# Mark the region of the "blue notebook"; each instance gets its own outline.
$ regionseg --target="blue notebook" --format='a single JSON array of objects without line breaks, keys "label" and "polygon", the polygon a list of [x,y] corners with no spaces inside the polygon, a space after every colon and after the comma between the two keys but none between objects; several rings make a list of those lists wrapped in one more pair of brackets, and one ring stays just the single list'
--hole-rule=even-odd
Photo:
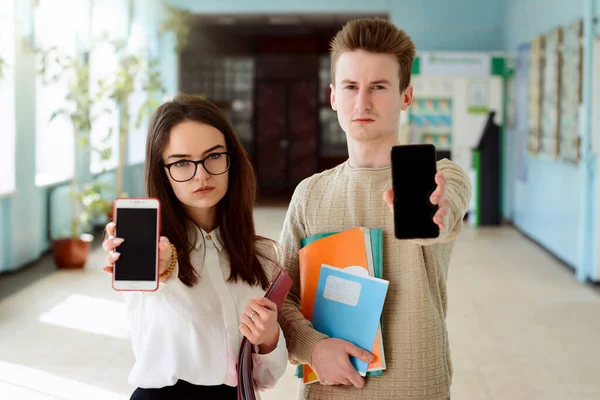
[{"label": "blue notebook", "polygon": [[[373,348],[389,283],[388,281],[366,275],[360,272],[361,268],[351,268],[341,269],[326,265],[322,265],[315,301],[312,322],[315,329],[332,338],[342,339],[368,351]],[[356,369],[362,376],[366,375],[368,364],[355,357],[351,357],[351,361]],[[356,275],[346,271],[355,271],[362,275]]]}]

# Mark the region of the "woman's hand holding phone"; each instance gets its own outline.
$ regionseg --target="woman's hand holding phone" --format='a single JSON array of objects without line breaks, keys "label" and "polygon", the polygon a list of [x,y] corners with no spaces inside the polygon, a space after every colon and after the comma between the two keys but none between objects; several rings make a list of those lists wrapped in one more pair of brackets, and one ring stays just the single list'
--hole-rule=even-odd
[{"label": "woman's hand holding phone", "polygon": [[[116,226],[115,222],[111,222],[106,225],[107,238],[104,240],[102,245],[103,249],[109,253],[106,259],[108,265],[102,268],[104,271],[112,274],[114,269],[114,264],[119,258],[120,254],[115,249],[125,241],[121,238],[115,238]],[[159,275],[164,273],[169,267],[172,251],[169,239],[161,235],[159,243]]]}]

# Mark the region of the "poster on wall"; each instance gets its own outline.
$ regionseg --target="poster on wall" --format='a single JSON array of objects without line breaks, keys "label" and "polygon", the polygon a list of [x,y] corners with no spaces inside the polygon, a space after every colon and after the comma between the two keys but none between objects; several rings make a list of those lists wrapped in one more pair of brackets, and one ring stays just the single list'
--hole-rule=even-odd
[{"label": "poster on wall", "polygon": [[540,152],[552,158],[557,158],[559,154],[559,145],[561,94],[560,48],[562,41],[562,28],[556,28],[548,33],[545,38],[543,79],[542,116],[541,135]]},{"label": "poster on wall", "polygon": [[488,83],[487,80],[471,80],[468,82],[467,93],[467,109],[468,113],[473,114],[487,114],[489,109]]},{"label": "poster on wall", "polygon": [[[592,85],[592,110],[600,110],[600,37],[597,37],[594,42],[593,51],[594,57],[594,61],[592,77],[593,84]],[[600,154],[600,112],[596,112],[592,111],[592,127],[591,150],[594,155]],[[600,213],[598,213],[599,217],[600,219]]]},{"label": "poster on wall", "polygon": [[541,109],[543,82],[542,77],[543,54],[544,44],[544,37],[540,36],[533,39],[530,46],[529,63],[529,74],[528,121],[528,153],[537,154],[540,150],[541,128]]},{"label": "poster on wall", "polygon": [[453,93],[453,84],[451,79],[441,78],[425,78],[421,76],[413,78],[412,82],[414,89],[414,96],[417,97],[421,96],[438,97],[452,97]]},{"label": "poster on wall", "polygon": [[421,97],[413,100],[410,116],[411,134],[410,143],[421,143],[434,144],[437,150],[450,150],[452,143],[452,99],[448,97]]},{"label": "poster on wall", "polygon": [[438,150],[451,150],[452,146],[453,112],[453,84],[451,79],[443,78],[425,78],[420,76],[413,79],[414,91],[414,97],[413,102],[409,110],[409,131],[407,139],[408,143],[419,144],[423,143],[434,144]]},{"label": "poster on wall", "polygon": [[582,61],[583,49],[582,45],[583,25],[583,21],[580,20],[565,27],[562,48],[561,66],[562,74],[562,93],[560,123],[560,158],[564,161],[576,164],[579,162],[580,153],[579,124],[579,110],[582,99]]},{"label": "poster on wall", "polygon": [[530,61],[532,52],[530,44],[525,44],[519,47],[516,63],[515,74],[515,130],[517,139],[516,142],[516,179],[522,182],[527,181],[527,157],[530,134],[529,96],[530,88]]},{"label": "poster on wall", "polygon": [[507,80],[507,106],[506,113],[507,119],[506,123],[508,129],[516,129],[515,122],[516,103],[515,100],[515,82],[516,80],[514,74],[511,74]]}]

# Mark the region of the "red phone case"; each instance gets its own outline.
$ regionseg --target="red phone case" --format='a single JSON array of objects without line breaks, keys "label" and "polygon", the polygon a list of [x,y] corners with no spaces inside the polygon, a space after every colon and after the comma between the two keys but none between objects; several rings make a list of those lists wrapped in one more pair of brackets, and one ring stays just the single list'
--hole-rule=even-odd
[{"label": "red phone case", "polygon": [[[126,200],[155,200],[158,202],[157,213],[157,240],[156,245],[158,249],[160,239],[161,225],[161,212],[160,214],[161,207],[159,199],[155,198],[118,198],[113,201],[113,222],[117,223],[116,222],[117,213],[116,210],[116,202],[121,199]],[[124,292],[133,291],[137,292],[141,291],[146,292],[154,292],[158,290],[159,284],[159,277],[158,268],[157,266],[155,280],[157,284],[156,288],[150,290],[130,289],[116,289],[114,284],[115,284],[114,270],[112,276],[112,284],[113,290],[118,291]]]}]

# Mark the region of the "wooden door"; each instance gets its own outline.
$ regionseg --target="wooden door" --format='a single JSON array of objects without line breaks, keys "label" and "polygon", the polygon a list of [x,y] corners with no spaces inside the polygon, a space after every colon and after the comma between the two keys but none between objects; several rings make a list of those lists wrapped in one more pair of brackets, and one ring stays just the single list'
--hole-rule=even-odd
[{"label": "wooden door", "polygon": [[255,131],[255,158],[260,189],[292,189],[302,180],[318,171],[318,82],[312,81],[286,80],[258,81],[256,85],[256,98]]},{"label": "wooden door", "polygon": [[285,184],[287,175],[287,155],[284,151],[286,135],[286,88],[284,82],[273,82],[263,81],[256,84],[255,141],[255,160],[260,189],[265,188],[281,187]]},{"label": "wooden door", "polygon": [[318,131],[319,127],[318,102],[318,82],[314,81],[293,81],[288,83],[288,92],[289,100],[288,105],[289,133],[289,171],[288,180],[289,184],[295,186],[303,179],[317,172],[318,164]]}]

